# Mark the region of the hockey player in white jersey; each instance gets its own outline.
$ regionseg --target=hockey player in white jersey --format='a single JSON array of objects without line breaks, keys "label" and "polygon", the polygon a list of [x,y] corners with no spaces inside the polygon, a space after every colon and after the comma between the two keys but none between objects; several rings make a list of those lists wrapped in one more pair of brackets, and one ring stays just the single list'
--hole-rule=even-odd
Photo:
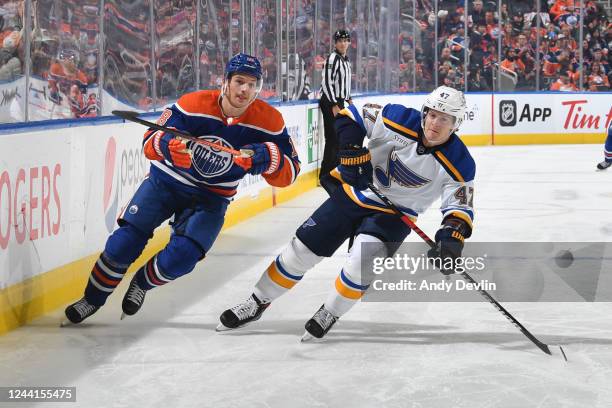
[{"label": "hockey player in white jersey", "polygon": [[[463,120],[466,105],[463,93],[443,85],[428,95],[420,111],[400,105],[389,104],[384,107],[368,105],[363,109],[363,120],[353,105],[345,109],[337,116],[335,125],[340,141],[340,164],[332,173],[342,184],[297,230],[295,235],[284,250],[274,259],[255,285],[252,295],[245,301],[223,312],[220,318],[219,331],[236,328],[259,319],[271,302],[289,290],[302,279],[305,273],[325,257],[329,257],[353,234],[355,239],[347,260],[335,281],[325,302],[307,323],[304,339],[313,337],[322,338],[338,320],[363,296],[369,284],[361,274],[361,256],[392,256],[409,233],[409,228],[366,187],[371,181],[406,214],[414,219],[428,208],[437,198],[441,198],[442,223],[435,236],[438,251],[433,255],[454,259],[461,255],[464,239],[469,237],[472,231],[475,164],[466,147],[456,134]],[[368,148],[362,146],[365,135],[369,138]],[[362,254],[362,248],[367,248],[368,254]]]}]

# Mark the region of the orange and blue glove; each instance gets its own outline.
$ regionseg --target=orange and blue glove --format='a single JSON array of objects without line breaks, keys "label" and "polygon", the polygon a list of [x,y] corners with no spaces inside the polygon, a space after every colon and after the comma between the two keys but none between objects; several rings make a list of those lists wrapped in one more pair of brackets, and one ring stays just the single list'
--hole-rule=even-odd
[{"label": "orange and blue glove", "polygon": [[182,139],[171,134],[168,134],[162,131],[157,131],[147,142],[144,148],[145,156],[152,160],[160,160],[164,159],[170,162],[176,167],[187,169],[191,167],[192,158],[191,155],[191,150],[187,148],[186,142]]},{"label": "orange and blue glove", "polygon": [[284,162],[283,154],[279,147],[274,142],[261,143],[249,144],[242,147],[240,151],[249,151],[251,155],[247,158],[241,157],[235,157],[234,162],[241,167],[248,173],[254,175],[262,174],[269,175],[274,173],[281,168]]}]

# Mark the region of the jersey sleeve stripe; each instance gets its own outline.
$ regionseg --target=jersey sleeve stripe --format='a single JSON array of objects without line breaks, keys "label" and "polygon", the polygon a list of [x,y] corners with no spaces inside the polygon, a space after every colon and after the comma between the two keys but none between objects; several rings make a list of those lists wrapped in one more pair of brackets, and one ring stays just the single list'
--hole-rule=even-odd
[{"label": "jersey sleeve stripe", "polygon": [[461,174],[459,172],[447,158],[444,154],[439,151],[434,151],[434,155],[440,164],[444,167],[454,180],[460,182],[464,183],[465,181]]},{"label": "jersey sleeve stripe", "polygon": [[383,121],[387,127],[396,132],[413,140],[418,141],[418,134],[415,132],[385,117],[383,117]]}]

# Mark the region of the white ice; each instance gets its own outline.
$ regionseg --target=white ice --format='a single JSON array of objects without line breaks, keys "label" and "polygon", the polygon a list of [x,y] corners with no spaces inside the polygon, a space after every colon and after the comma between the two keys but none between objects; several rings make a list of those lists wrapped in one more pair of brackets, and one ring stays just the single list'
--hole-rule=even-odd
[{"label": "white ice", "polygon": [[[104,308],[80,326],[59,329],[61,309],[0,337],[0,386],[77,386],[77,402],[62,404],[67,407],[460,407],[472,408],[612,407],[612,303],[507,303],[508,310],[545,343],[563,344],[570,362],[543,354],[487,303],[360,303],[339,321],[323,342],[304,344],[299,342],[305,323],[325,299],[346,256],[346,246],[312,270],[293,291],[277,300],[258,322],[241,330],[220,334],[214,331],[220,312],[248,296],[255,281],[288,240],[298,225],[327,197],[319,188],[223,232],[210,254],[192,274],[149,293],[142,311],[136,316],[120,321],[120,302],[128,282],[123,282]],[[602,159],[602,145],[568,145],[560,146],[488,147],[470,148],[477,162],[475,241],[612,241],[612,171],[595,172],[595,164]],[[434,207],[419,219],[420,228],[433,235],[439,223],[439,211]]]}]

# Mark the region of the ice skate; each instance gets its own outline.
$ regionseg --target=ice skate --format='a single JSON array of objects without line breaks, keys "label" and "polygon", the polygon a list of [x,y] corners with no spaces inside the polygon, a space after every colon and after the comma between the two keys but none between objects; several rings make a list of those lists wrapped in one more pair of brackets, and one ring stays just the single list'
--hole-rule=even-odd
[{"label": "ice skate", "polygon": [[338,318],[330,312],[322,305],[314,315],[305,325],[305,332],[301,339],[302,342],[306,342],[315,338],[319,339],[323,338],[333,325],[337,322]]},{"label": "ice skate", "polygon": [[74,324],[78,324],[87,318],[95,313],[101,306],[92,305],[83,297],[78,301],[70,305],[65,309],[65,313],[67,320],[63,320],[60,324],[60,328]]},{"label": "ice skate", "polygon": [[138,285],[136,275],[132,279],[129,287],[125,295],[122,302],[122,308],[123,312],[121,318],[122,321],[126,316],[130,316],[135,314],[139,311],[143,304],[145,299],[146,294],[146,290],[143,289]]},{"label": "ice skate", "polygon": [[597,169],[600,170],[605,170],[612,165],[612,162],[604,160],[604,161],[601,162],[597,164]]},{"label": "ice skate", "polygon": [[235,329],[246,325],[259,319],[270,303],[265,303],[260,301],[253,293],[247,300],[223,312],[220,317],[220,322],[216,329],[219,332]]}]

